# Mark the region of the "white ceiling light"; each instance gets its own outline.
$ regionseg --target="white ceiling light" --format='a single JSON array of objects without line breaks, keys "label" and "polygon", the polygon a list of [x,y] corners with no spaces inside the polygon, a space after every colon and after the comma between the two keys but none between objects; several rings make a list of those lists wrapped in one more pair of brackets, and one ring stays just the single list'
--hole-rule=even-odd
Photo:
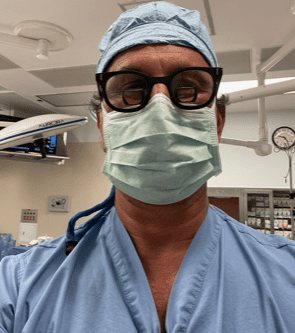
[{"label": "white ceiling light", "polygon": [[[73,43],[74,39],[70,32],[63,28],[57,25],[51,23],[40,21],[31,20],[18,23],[15,27],[8,30],[6,26],[0,34],[0,43],[3,43],[22,47],[31,48],[35,48],[37,51],[37,58],[45,60],[48,59],[48,52],[54,52],[63,50]],[[6,33],[10,30],[14,33]],[[1,30],[1,24],[0,26],[0,32]]]},{"label": "white ceiling light", "polygon": [[[220,87],[217,95],[221,95],[225,93],[229,93],[239,91],[256,87],[258,87],[258,81],[256,80],[248,80],[244,81],[223,82],[220,83]],[[286,78],[266,79],[265,81],[265,85],[273,84],[276,83],[290,80],[295,79],[295,77],[284,77]],[[288,92],[284,94],[293,93],[295,92]]]}]

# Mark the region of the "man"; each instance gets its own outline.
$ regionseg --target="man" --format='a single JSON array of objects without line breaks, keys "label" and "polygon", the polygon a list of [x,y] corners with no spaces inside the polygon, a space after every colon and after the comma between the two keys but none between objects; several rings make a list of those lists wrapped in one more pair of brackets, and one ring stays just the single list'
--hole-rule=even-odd
[{"label": "man", "polygon": [[[265,236],[235,221],[218,209],[209,205],[206,193],[206,181],[221,171],[218,146],[224,122],[222,108],[215,108],[215,99],[221,75],[207,30],[200,21],[198,12],[186,10],[165,2],[156,2],[137,7],[123,14],[110,28],[100,43],[101,56],[97,70],[98,87],[101,100],[98,104],[97,124],[101,134],[101,144],[107,153],[103,172],[115,186],[109,198],[103,203],[86,212],[79,213],[70,221],[67,235],[40,245],[23,254],[4,258],[0,267],[0,332],[169,332],[293,332],[295,325],[293,311],[295,295],[295,243],[278,236]],[[75,220],[103,208],[99,214],[74,230]]]}]

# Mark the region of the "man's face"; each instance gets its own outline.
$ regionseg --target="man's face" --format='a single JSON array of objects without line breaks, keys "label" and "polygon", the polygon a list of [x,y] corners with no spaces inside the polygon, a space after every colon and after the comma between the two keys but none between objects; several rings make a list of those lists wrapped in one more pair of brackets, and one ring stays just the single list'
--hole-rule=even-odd
[{"label": "man's face", "polygon": [[[121,53],[116,56],[107,68],[107,72],[110,72],[124,70],[137,70],[150,76],[166,76],[180,69],[188,67],[210,67],[204,57],[194,49],[180,46],[165,44],[153,44],[149,45],[139,45]],[[170,97],[167,87],[163,84],[155,84],[152,89],[150,99],[156,94],[161,93],[170,98]],[[216,110],[218,133],[218,138],[220,141],[221,132],[225,121],[216,108]],[[101,134],[101,144],[105,147],[103,136],[103,114],[101,112],[98,118],[97,125]],[[103,101],[104,108],[108,112],[112,111],[107,104]]]}]

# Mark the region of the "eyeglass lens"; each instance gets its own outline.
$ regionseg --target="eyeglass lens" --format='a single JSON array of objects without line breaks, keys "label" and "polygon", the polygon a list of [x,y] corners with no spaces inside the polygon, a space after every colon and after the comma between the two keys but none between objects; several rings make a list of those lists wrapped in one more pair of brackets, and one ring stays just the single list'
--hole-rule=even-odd
[{"label": "eyeglass lens", "polygon": [[[195,105],[197,106],[205,104],[212,96],[214,88],[214,80],[211,74],[205,71],[199,70],[187,70],[174,75],[170,83],[170,94],[172,93],[177,102],[182,105]],[[125,74],[120,74],[110,77],[106,83],[106,94],[110,104],[118,108],[133,108],[137,107],[143,103],[148,93],[148,83],[145,77],[132,73],[123,73]]]}]

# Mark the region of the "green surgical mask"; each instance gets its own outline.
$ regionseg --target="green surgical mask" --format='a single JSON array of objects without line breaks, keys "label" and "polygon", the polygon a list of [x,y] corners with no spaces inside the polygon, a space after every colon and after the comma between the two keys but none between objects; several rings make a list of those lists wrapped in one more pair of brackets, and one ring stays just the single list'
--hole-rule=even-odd
[{"label": "green surgical mask", "polygon": [[102,106],[104,117],[103,130],[105,142],[108,150],[102,171],[117,188],[131,197],[146,203],[160,205],[170,204],[181,201],[195,193],[207,180],[221,172],[221,167],[217,135],[215,107],[195,110],[185,110],[175,107],[169,98],[160,93],[155,95],[149,102],[145,108],[137,112],[127,113],[112,111],[108,113]]}]

